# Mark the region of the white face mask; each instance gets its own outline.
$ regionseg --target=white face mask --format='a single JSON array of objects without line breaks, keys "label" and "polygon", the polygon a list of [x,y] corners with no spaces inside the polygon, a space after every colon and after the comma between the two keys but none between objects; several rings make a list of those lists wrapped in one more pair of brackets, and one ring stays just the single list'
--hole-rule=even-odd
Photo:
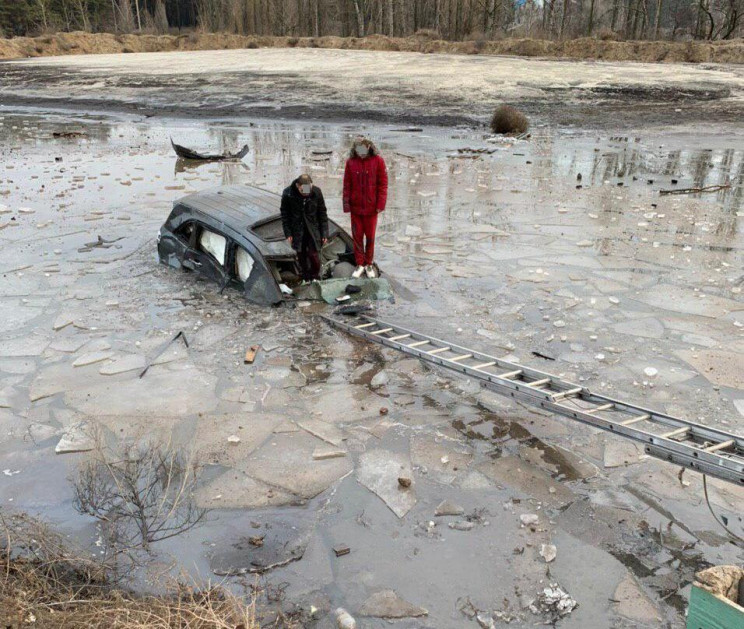
[{"label": "white face mask", "polygon": [[300,189],[302,194],[307,195],[311,194],[312,188],[312,184],[301,184]]},{"label": "white face mask", "polygon": [[357,154],[361,157],[366,157],[369,153],[369,148],[365,145],[358,145],[356,147],[355,146]]}]

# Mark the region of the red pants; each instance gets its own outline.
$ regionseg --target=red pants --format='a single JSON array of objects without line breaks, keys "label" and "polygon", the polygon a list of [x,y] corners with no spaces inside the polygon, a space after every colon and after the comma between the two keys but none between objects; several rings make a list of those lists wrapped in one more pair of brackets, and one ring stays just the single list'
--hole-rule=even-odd
[{"label": "red pants", "polygon": [[352,235],[354,247],[354,253],[357,266],[366,266],[371,265],[374,261],[374,252],[375,238],[378,216],[377,214],[367,215],[362,215],[351,213],[351,219]]}]

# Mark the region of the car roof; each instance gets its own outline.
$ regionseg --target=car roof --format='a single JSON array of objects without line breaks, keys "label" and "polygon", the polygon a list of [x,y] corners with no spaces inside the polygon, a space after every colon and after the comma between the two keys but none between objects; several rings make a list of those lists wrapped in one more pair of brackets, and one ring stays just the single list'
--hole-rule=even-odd
[{"label": "car roof", "polygon": [[244,233],[246,229],[257,223],[279,215],[281,195],[257,187],[245,185],[232,185],[212,188],[189,195],[178,200],[175,204],[188,207],[198,212],[214,218],[238,232]]}]

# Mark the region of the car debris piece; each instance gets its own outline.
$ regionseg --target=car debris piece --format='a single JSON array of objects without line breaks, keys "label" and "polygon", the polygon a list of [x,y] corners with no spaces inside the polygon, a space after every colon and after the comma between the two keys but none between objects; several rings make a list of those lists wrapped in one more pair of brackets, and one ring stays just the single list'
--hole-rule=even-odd
[{"label": "car debris piece", "polygon": [[257,345],[253,345],[246,351],[244,359],[244,364],[253,364],[255,359],[256,355],[260,348],[261,347]]},{"label": "car debris piece", "polygon": [[227,438],[228,443],[234,444],[238,444],[241,441],[239,437],[235,435],[232,435]]},{"label": "car debris piece", "polygon": [[350,295],[346,294],[347,295],[341,295],[335,298],[338,303],[342,303],[350,300],[351,299]]},{"label": "car debris piece", "polygon": [[530,353],[536,357],[551,361],[555,361],[555,358],[552,357],[541,353],[537,351],[533,351]]},{"label": "car debris piece", "polygon": [[339,314],[347,316],[354,316],[372,311],[370,305],[360,304],[349,304],[351,305],[342,306],[338,308],[334,311],[334,314]]},{"label": "car debris piece", "polygon": [[154,357],[152,361],[148,362],[143,371],[139,375],[140,380],[144,376],[152,365],[163,353],[171,344],[180,338],[182,338],[185,345],[188,349],[189,344],[185,335],[183,331],[179,331],[172,339],[162,346]]},{"label": "car debris piece", "polygon": [[99,235],[96,241],[83,244],[85,245],[77,250],[80,253],[87,253],[91,251],[96,248],[107,249],[111,247],[118,241],[123,239],[123,237],[116,238],[112,240],[108,240],[104,239]]},{"label": "car debris piece", "polygon": [[337,558],[346,555],[350,553],[350,547],[344,543],[339,545],[335,546],[334,545],[333,550]]},{"label": "car debris piece", "polygon": [[61,132],[53,132],[52,135],[55,138],[72,138],[85,137],[84,133],[76,131],[65,131]]},{"label": "car debris piece", "polygon": [[249,145],[244,145],[241,150],[236,153],[212,154],[203,154],[183,146],[174,143],[171,138],[172,146],[178,157],[182,159],[197,161],[237,161],[242,159],[249,153]]}]

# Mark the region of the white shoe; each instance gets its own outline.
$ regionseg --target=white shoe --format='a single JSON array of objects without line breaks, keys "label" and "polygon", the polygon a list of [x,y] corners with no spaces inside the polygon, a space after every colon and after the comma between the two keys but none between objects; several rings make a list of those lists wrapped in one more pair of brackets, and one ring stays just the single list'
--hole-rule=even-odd
[{"label": "white shoe", "polygon": [[377,277],[377,272],[374,266],[372,265],[368,265],[365,269],[366,274],[368,278],[372,279]]},{"label": "white shoe", "polygon": [[365,267],[360,265],[356,269],[352,274],[352,278],[357,279],[361,277],[365,272]]}]

